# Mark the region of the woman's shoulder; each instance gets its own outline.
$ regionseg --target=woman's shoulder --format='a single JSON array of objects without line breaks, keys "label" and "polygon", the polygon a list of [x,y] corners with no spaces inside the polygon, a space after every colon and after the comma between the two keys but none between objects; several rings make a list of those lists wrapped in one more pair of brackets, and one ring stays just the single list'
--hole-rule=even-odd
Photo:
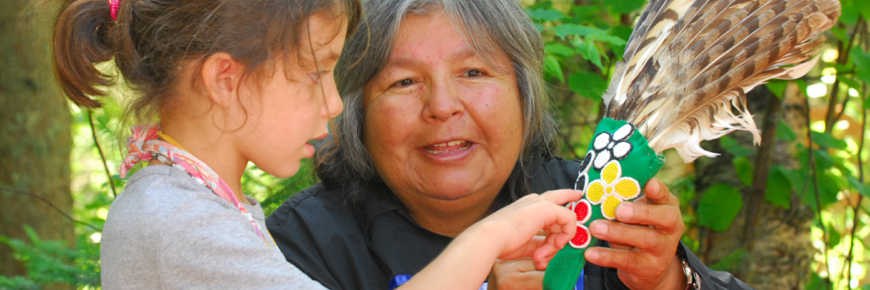
[{"label": "woman's shoulder", "polygon": [[300,219],[311,220],[322,220],[326,219],[334,221],[342,217],[345,222],[354,221],[352,210],[345,200],[345,193],[339,190],[333,189],[327,189],[323,184],[318,183],[294,195],[277,208],[267,219],[267,226],[285,226],[293,224],[298,224]]}]

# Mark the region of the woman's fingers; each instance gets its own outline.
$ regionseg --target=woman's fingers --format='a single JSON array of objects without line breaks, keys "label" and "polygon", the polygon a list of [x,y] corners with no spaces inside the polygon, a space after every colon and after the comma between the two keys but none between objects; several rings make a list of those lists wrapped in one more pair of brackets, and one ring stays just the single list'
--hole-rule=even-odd
[{"label": "woman's fingers", "polygon": [[628,224],[651,226],[664,232],[672,233],[678,230],[682,230],[681,214],[677,206],[666,205],[648,204],[637,202],[626,202],[619,205],[616,210],[617,221]]}]

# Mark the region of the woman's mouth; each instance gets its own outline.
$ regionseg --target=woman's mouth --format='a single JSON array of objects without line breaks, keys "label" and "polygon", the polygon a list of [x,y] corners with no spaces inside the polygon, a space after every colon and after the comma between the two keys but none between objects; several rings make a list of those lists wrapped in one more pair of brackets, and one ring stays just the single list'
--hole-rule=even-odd
[{"label": "woman's mouth", "polygon": [[471,147],[474,143],[466,141],[459,140],[455,140],[449,142],[437,144],[430,145],[423,148],[428,153],[437,155],[439,154],[448,153],[453,151],[462,150],[466,150]]}]

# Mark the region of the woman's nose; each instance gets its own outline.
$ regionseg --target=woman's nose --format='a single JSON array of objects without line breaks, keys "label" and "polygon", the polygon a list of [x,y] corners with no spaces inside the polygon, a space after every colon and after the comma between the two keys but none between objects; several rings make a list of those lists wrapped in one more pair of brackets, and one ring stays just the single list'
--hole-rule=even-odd
[{"label": "woman's nose", "polygon": [[458,94],[458,90],[453,85],[448,82],[441,82],[440,84],[436,81],[435,85],[433,85],[428,93],[428,101],[424,108],[424,118],[436,120],[445,121],[454,116],[460,115],[463,112],[464,108]]}]

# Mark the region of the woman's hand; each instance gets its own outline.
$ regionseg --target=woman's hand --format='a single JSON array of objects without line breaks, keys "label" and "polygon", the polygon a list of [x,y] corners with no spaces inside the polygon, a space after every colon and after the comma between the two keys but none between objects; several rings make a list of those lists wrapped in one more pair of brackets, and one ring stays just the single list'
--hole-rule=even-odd
[{"label": "woman's hand", "polygon": [[678,200],[660,180],[653,178],[647,184],[644,190],[645,196],[633,202],[624,202],[616,208],[616,217],[618,222],[603,220],[594,221],[590,226],[590,231],[596,238],[608,241],[611,249],[596,247],[588,249],[585,254],[587,261],[605,267],[616,268],[620,279],[628,288],[637,290],[656,289],[684,289],[686,284],[680,261],[676,252],[684,227]]},{"label": "woman's hand", "polygon": [[[545,268],[547,263],[566,243],[572,239],[576,231],[576,216],[573,212],[561,205],[582,198],[582,192],[567,189],[549,191],[541,195],[535,194],[530,194],[499,210],[472,226],[468,231],[483,231],[483,235],[490,241],[501,243],[502,249],[498,258],[508,260],[531,256],[539,269]],[[545,239],[534,238],[542,229],[546,235]]]}]

